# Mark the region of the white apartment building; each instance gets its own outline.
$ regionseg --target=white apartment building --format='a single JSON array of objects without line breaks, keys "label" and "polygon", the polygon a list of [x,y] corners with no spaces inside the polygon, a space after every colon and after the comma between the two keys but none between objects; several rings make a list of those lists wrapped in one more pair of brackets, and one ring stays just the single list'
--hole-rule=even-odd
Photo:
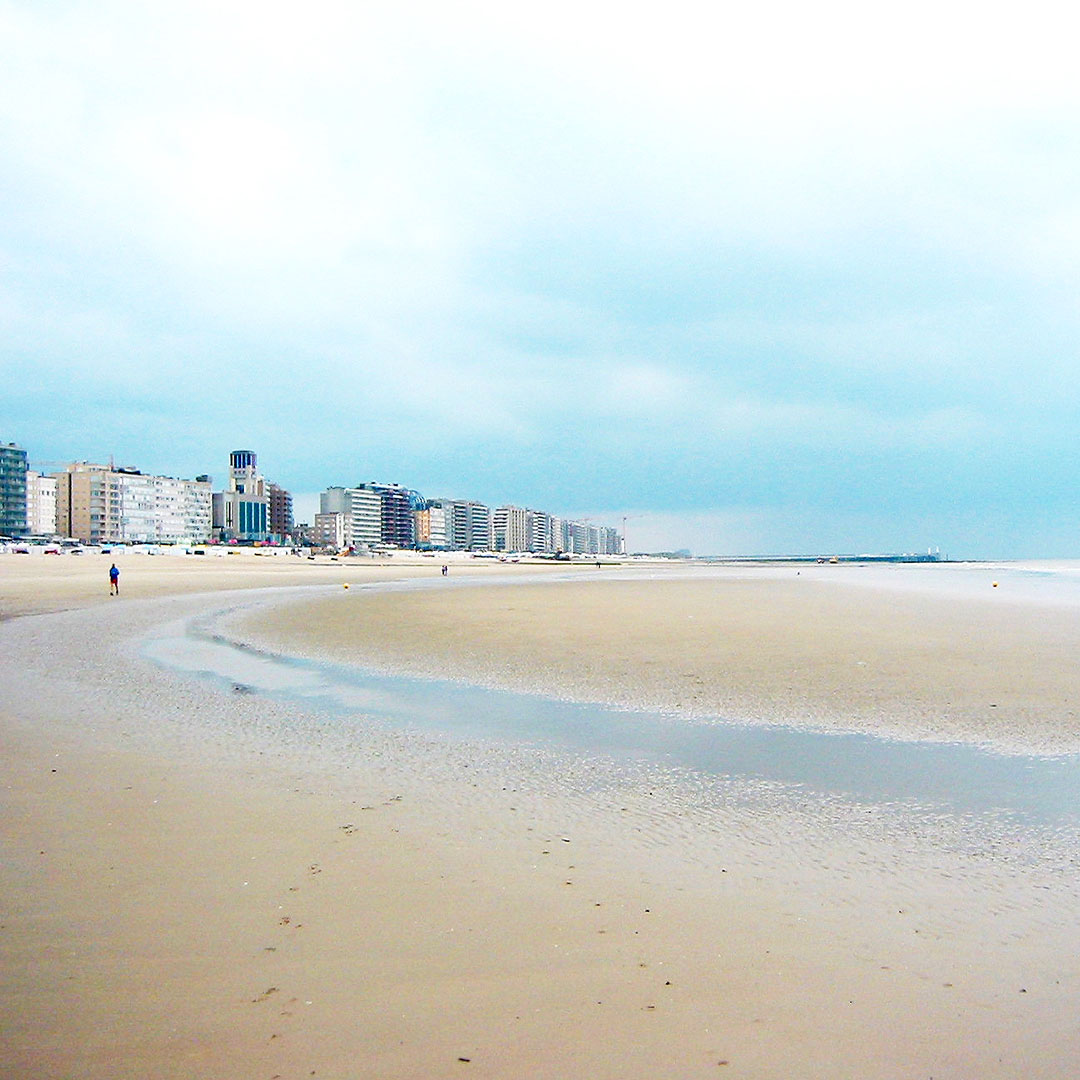
[{"label": "white apartment building", "polygon": [[27,515],[27,531],[30,535],[37,536],[51,537],[57,534],[57,489],[58,483],[56,477],[29,470],[26,475]]},{"label": "white apartment building", "polygon": [[480,551],[488,551],[492,549],[493,542],[492,529],[492,514],[490,508],[484,504],[470,501],[440,500],[452,511],[447,528],[449,547],[453,550]]},{"label": "white apartment building", "polygon": [[341,513],[344,517],[345,538],[342,547],[355,547],[379,545],[382,539],[382,499],[380,493],[364,484],[353,487],[330,487],[320,494],[320,514]]},{"label": "white apartment building", "polygon": [[499,506],[492,513],[492,549],[501,552],[528,552],[528,510],[515,506]]},{"label": "white apartment building", "polygon": [[557,553],[562,553],[568,550],[566,535],[566,528],[567,522],[563,518],[552,516],[549,520],[550,551]]},{"label": "white apartment building", "polygon": [[526,524],[526,538],[527,550],[531,552],[552,552],[556,550],[552,543],[552,517],[544,511],[528,510]]},{"label": "white apartment building", "polygon": [[209,480],[186,480],[144,475],[134,468],[119,468],[82,462],[69,465],[64,472],[54,474],[56,485],[56,532],[89,543],[160,543],[205,542],[211,533],[212,497]]},{"label": "white apartment building", "polygon": [[349,546],[347,540],[347,515],[341,512],[316,513],[313,530],[313,541],[316,546],[339,551]]},{"label": "white apartment building", "polygon": [[129,543],[204,543],[210,538],[212,525],[212,495],[210,481],[184,480],[125,471],[119,474],[121,539]]},{"label": "white apartment building", "polygon": [[585,554],[589,552],[588,541],[588,526],[582,522],[570,521],[568,525],[568,542],[567,552],[575,554]]},{"label": "white apartment building", "polygon": [[600,544],[600,549],[601,553],[611,555],[619,555],[623,554],[624,543],[623,538],[617,529],[610,527],[602,527],[600,531],[601,535]]}]

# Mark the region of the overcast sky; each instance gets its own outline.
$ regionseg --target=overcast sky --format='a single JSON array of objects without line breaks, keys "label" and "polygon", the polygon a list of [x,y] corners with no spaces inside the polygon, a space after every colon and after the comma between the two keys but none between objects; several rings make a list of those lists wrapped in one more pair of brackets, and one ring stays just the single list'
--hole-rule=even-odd
[{"label": "overcast sky", "polygon": [[1080,67],[1059,6],[1027,5],[1006,19],[985,4],[359,4],[0,3],[0,439],[24,445],[33,461],[109,460],[171,475],[223,477],[231,448],[256,449],[265,474],[297,493],[302,514],[325,485],[396,480],[426,494],[520,504],[628,527],[631,549],[690,548],[701,554],[898,551],[938,547],[954,557],[1080,556],[1078,352],[1080,305]]}]

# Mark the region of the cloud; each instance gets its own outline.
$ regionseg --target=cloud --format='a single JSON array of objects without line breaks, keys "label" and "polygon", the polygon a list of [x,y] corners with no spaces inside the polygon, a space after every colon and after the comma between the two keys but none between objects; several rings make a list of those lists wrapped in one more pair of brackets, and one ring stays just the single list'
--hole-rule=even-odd
[{"label": "cloud", "polygon": [[1047,5],[1006,20],[970,4],[883,9],[837,3],[750,8],[676,2],[662,10],[609,5],[420,4],[401,9],[326,2],[309,11],[275,4],[186,5],[182,11],[120,3],[107,8],[0,3],[0,372],[13,390],[0,405],[0,432],[58,458],[73,441],[175,473],[210,470],[236,440],[283,462],[278,477],[307,489],[376,475],[538,505],[650,506],[653,513],[760,513],[777,529],[791,506],[825,537],[838,516],[882,503],[901,521],[1001,494],[1030,515],[1033,503],[1060,504],[1077,441],[1069,411],[1077,337],[1075,243],[1080,206],[1072,180],[1080,161],[1073,115],[1080,96],[1070,40]]}]

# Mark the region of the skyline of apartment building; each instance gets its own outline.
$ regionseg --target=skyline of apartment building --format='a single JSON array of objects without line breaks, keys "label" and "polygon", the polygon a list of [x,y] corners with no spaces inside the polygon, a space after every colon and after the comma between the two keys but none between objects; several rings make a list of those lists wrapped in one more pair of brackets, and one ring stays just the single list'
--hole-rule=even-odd
[{"label": "skyline of apartment building", "polygon": [[211,532],[211,490],[208,478],[188,480],[145,474],[132,467],[122,467],[84,462],[74,462],[51,477],[56,480],[56,533],[90,544],[115,543],[164,543],[207,542]]},{"label": "skyline of apartment building", "polygon": [[622,538],[618,530],[585,522],[562,519],[537,510],[509,505],[496,508],[493,513],[493,550],[510,553],[556,553],[602,555],[623,554]]},{"label": "skyline of apartment building", "polygon": [[[146,474],[135,468],[73,461],[58,472],[45,474],[30,470],[26,452],[12,443],[0,445],[0,493],[7,535],[60,535],[90,543],[160,543],[220,541],[261,542],[299,537],[293,522],[293,495],[260,475],[256,452],[240,449],[230,452],[228,482],[224,491],[213,492],[209,475],[189,480]],[[350,487],[333,486],[321,492],[312,537],[320,546],[361,549],[381,545],[407,549],[592,554],[619,554],[623,549],[618,530],[566,520],[532,508],[507,505],[493,509],[479,501],[443,498],[425,499],[405,485],[369,482]]]}]

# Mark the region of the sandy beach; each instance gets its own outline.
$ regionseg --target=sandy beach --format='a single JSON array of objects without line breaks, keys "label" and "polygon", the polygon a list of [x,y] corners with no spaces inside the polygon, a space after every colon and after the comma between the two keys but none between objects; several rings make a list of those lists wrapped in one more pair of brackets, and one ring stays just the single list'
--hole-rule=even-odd
[{"label": "sandy beach", "polygon": [[539,745],[503,746],[386,728],[374,715],[348,728],[282,700],[225,690],[148,662],[140,644],[161,625],[232,610],[224,624],[282,650],[569,696],[740,718],[994,742],[1014,751],[1075,748],[1066,661],[1078,654],[1073,607],[973,576],[948,589],[792,569],[625,572],[455,565],[446,583],[430,564],[308,564],[243,555],[210,561],[164,557],[123,564],[120,599],[109,599],[101,556],[0,562],[4,872],[0,943],[0,1061],[10,1077],[910,1077],[1068,1077],[1078,1056],[1077,857],[1070,835],[1034,837],[1006,822],[959,822],[728,784],[700,785],[648,761],[620,765]]},{"label": "sandy beach", "polygon": [[907,738],[961,740],[1039,754],[1080,750],[1080,693],[1073,664],[1080,653],[1080,601],[1041,600],[1008,581],[1003,589],[993,568],[901,567],[703,568],[571,575],[556,582],[371,596],[356,591],[291,606],[241,629],[263,644],[307,655],[585,700],[729,719],[870,732]]}]

